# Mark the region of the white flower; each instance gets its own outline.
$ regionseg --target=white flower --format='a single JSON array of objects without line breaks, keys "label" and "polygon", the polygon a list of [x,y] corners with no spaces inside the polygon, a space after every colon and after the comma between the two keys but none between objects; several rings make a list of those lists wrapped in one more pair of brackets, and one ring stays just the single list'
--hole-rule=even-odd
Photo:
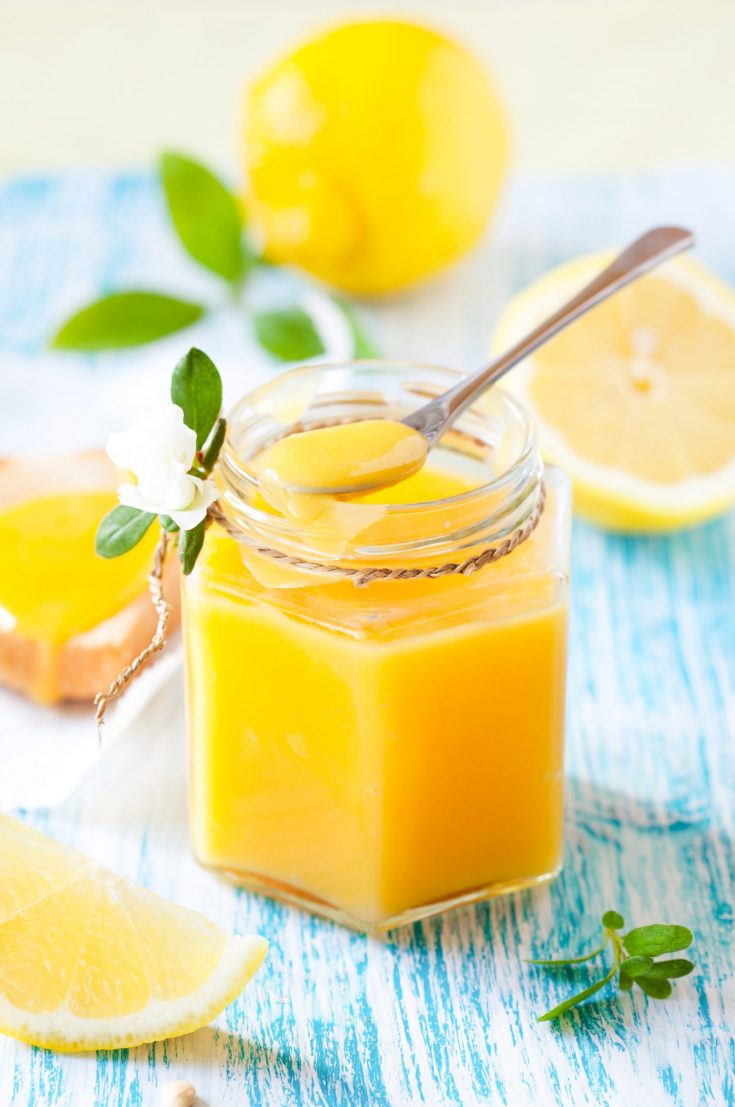
[{"label": "white flower", "polygon": [[115,465],[132,473],[136,483],[123,484],[117,492],[121,504],[154,514],[168,515],[182,530],[192,529],[204,519],[208,508],[217,497],[217,490],[211,477],[204,480],[189,474],[196,452],[196,434],[184,422],[182,409],[171,403],[154,416],[110,437],[106,447],[108,455]]},{"label": "white flower", "polygon": [[120,503],[154,514],[167,515],[183,530],[189,530],[197,526],[206,516],[208,507],[217,499],[218,492],[212,478],[203,479],[184,474],[176,479],[160,500],[154,501],[148,499],[141,493],[141,485],[125,484],[118,489],[118,496]]}]

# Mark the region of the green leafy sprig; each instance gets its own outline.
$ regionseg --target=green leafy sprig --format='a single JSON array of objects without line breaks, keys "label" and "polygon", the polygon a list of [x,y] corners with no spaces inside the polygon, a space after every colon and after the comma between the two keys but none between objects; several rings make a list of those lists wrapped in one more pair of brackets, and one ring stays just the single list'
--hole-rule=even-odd
[{"label": "green leafy sprig", "polygon": [[[171,401],[182,409],[184,422],[196,435],[196,454],[189,475],[204,479],[210,476],[219,456],[226,435],[226,420],[220,415],[222,404],[222,382],[218,370],[206,354],[193,347],[179,362],[173,372],[171,384]],[[154,514],[133,507],[117,505],[102,520],[96,533],[96,552],[104,558],[114,558],[127,552],[140,542],[156,518]],[[206,518],[189,530],[182,531],[172,519],[162,515],[157,517],[161,527],[177,541],[179,557],[185,576],[191,572],[203,545],[207,522]]]},{"label": "green leafy sprig", "polygon": [[[249,242],[244,210],[237,196],[209,168],[181,153],[167,151],[159,157],[158,172],[170,220],[181,244],[193,260],[220,278],[228,289],[230,306],[243,308],[240,295],[254,269],[267,264]],[[51,340],[53,348],[88,352],[143,345],[189,327],[210,311],[210,307],[158,291],[137,289],[111,292],[77,311],[61,325]],[[275,310],[249,312],[256,341],[270,354],[281,361],[302,360],[325,353],[323,341],[310,315],[296,304]],[[375,357],[377,353],[350,306],[335,296],[332,301],[343,314],[352,335],[355,357]]]},{"label": "green leafy sprig", "polygon": [[618,933],[625,927],[625,920],[618,911],[608,910],[602,917],[603,939],[600,945],[589,953],[577,957],[558,959],[531,959],[527,963],[551,969],[567,968],[585,964],[594,960],[609,948],[613,955],[613,964],[601,978],[540,1016],[537,1021],[548,1021],[558,1018],[596,993],[617,977],[617,987],[623,991],[630,991],[635,983],[648,997],[666,1000],[672,993],[671,980],[690,974],[695,966],[691,961],[683,958],[656,960],[666,954],[682,951],[691,945],[693,938],[691,931],[684,926],[658,923],[631,929],[625,934]]}]

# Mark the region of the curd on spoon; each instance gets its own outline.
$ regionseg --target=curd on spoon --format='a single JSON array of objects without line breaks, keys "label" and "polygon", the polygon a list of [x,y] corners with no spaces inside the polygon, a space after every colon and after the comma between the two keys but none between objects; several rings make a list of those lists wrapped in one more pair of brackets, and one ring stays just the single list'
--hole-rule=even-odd
[{"label": "curd on spoon", "polygon": [[322,497],[353,497],[397,484],[416,473],[425,463],[429,445],[425,437],[416,430],[398,421],[389,419],[369,419],[294,433],[279,440],[267,449],[262,457],[259,475],[262,491],[270,504],[285,515],[302,520],[315,514]]}]

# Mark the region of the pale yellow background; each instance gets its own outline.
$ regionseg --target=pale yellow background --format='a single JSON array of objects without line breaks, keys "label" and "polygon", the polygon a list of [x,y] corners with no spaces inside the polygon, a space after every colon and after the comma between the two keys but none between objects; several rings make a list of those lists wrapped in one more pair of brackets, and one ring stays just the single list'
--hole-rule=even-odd
[{"label": "pale yellow background", "polygon": [[0,172],[77,165],[146,165],[162,145],[180,146],[223,167],[234,164],[242,85],[246,77],[294,39],[326,22],[351,15],[392,13],[427,19],[467,39],[495,70],[513,119],[517,166],[522,169],[619,170],[660,167],[693,162],[717,164],[735,161],[735,4],[730,0],[561,0],[395,0],[392,4],[327,0],[100,0],[92,2],[0,0]]}]

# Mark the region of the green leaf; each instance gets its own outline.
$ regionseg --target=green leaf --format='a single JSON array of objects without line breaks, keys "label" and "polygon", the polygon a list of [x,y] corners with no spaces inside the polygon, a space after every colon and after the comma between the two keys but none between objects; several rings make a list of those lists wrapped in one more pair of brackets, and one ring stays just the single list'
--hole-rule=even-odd
[{"label": "green leaf", "polygon": [[178,545],[180,561],[185,575],[191,574],[204,542],[206,520],[202,520],[197,526],[189,530],[181,531]]},{"label": "green leaf", "polygon": [[253,322],[255,335],[260,345],[274,356],[284,361],[300,361],[323,354],[325,350],[322,340],[310,316],[299,307],[262,312],[256,315]]},{"label": "green leaf", "polygon": [[607,942],[603,942],[599,947],[588,954],[574,958],[560,959],[528,959],[526,963],[544,967],[552,968],[563,967],[571,965],[580,964],[588,961],[599,955],[606,948]]},{"label": "green leaf", "polygon": [[218,458],[225,439],[227,426],[225,418],[220,418],[217,422],[208,443],[206,444],[201,463],[202,468],[207,474],[211,471]]},{"label": "green leaf", "polygon": [[[651,967],[645,975],[650,979],[670,979],[683,977],[691,973],[695,967],[691,961],[681,958],[671,959],[652,963]],[[624,963],[629,964],[629,960]]]},{"label": "green leaf", "polygon": [[617,912],[613,910],[608,910],[602,917],[602,923],[604,927],[612,929],[620,929],[625,925],[623,917]]},{"label": "green leaf", "polygon": [[353,357],[360,359],[372,359],[380,356],[379,350],[364,329],[356,312],[350,303],[338,297],[334,297],[334,301],[344,314],[348,322],[353,338]]},{"label": "green leaf", "polygon": [[655,957],[665,953],[679,951],[687,948],[691,945],[693,938],[691,931],[686,927],[668,924],[653,924],[632,929],[622,939],[625,948],[630,954]]},{"label": "green leaf", "polygon": [[105,558],[113,558],[124,554],[138,544],[150,527],[156,516],[132,507],[118,505],[101,519],[96,535],[95,546],[97,554]]},{"label": "green leaf", "polygon": [[159,521],[164,530],[169,533],[176,533],[179,529],[178,525],[168,516],[164,515],[159,515]]},{"label": "green leaf", "polygon": [[203,315],[204,309],[201,305],[154,292],[144,291],[128,291],[110,294],[88,305],[67,319],[51,340],[50,345],[58,349],[96,351],[141,345],[166,336],[191,325]]},{"label": "green leaf", "polygon": [[178,363],[173,373],[171,387],[171,398],[174,404],[182,408],[186,425],[195,431],[197,449],[201,449],[219,415],[222,404],[222,384],[219,372],[209,357],[201,351],[192,347]]},{"label": "green leaf", "polygon": [[537,1021],[547,1021],[559,1017],[591,996],[600,990],[613,979],[619,969],[616,964],[604,977],[579,993],[558,1005],[538,1018]]},{"label": "green leaf", "polygon": [[160,161],[160,174],[171,218],[181,243],[193,259],[230,282],[238,282],[244,273],[246,258],[242,240],[242,216],[235,196],[209,169],[184,155],[174,152],[163,152]]},{"label": "green leaf", "polygon": [[632,978],[628,976],[623,967],[621,966],[618,985],[621,990],[626,991],[630,991],[632,988],[633,982]]},{"label": "green leaf", "polygon": [[672,987],[668,980],[644,975],[637,978],[635,982],[649,997],[657,999],[666,999],[671,995]]},{"label": "green leaf", "polygon": [[654,963],[651,957],[637,956],[626,959],[621,967],[621,972],[624,971],[629,978],[634,979],[649,972]]}]

